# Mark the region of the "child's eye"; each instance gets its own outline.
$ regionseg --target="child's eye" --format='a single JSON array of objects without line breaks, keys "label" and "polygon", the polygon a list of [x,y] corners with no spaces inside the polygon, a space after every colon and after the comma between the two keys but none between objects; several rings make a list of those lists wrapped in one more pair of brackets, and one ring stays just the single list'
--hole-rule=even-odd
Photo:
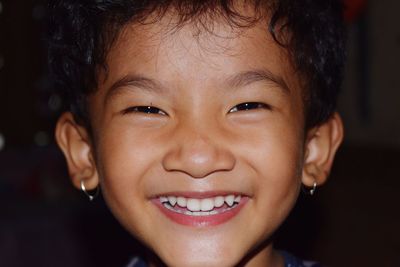
[{"label": "child's eye", "polygon": [[134,107],[130,107],[124,110],[123,113],[124,114],[130,113],[133,112],[141,113],[152,114],[167,115],[165,112],[158,108],[151,106],[136,106]]},{"label": "child's eye", "polygon": [[242,103],[237,105],[230,110],[229,113],[241,111],[245,111],[253,109],[260,109],[260,108],[264,109],[268,109],[270,108],[267,104],[256,102],[248,102],[246,103]]}]

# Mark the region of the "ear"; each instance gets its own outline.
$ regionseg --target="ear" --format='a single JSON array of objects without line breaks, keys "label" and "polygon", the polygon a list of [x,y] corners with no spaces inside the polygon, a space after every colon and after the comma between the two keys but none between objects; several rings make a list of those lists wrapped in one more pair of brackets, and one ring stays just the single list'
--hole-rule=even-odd
[{"label": "ear", "polygon": [[312,187],[315,182],[318,185],[325,183],[329,175],[336,152],[343,139],[343,123],[338,113],[334,113],[328,121],[308,131],[305,150],[305,157],[302,178],[303,184],[308,187]]},{"label": "ear", "polygon": [[79,189],[81,188],[81,181],[84,181],[85,187],[89,190],[95,189],[98,185],[99,181],[98,175],[93,155],[93,151],[89,136],[85,128],[77,123],[76,122],[73,116],[70,112],[62,114],[57,123],[55,131],[55,138],[66,159],[70,176],[74,186]]}]

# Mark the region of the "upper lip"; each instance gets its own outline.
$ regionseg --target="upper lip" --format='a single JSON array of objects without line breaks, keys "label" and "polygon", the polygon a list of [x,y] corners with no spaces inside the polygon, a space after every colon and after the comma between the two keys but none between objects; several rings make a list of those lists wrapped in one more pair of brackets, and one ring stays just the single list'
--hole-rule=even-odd
[{"label": "upper lip", "polygon": [[207,198],[209,198],[219,196],[225,196],[232,195],[239,196],[237,195],[243,196],[247,196],[247,195],[241,192],[235,191],[206,191],[202,192],[196,191],[177,191],[173,192],[169,192],[157,194],[150,198],[166,197],[171,196],[179,197],[192,198],[200,199]]}]

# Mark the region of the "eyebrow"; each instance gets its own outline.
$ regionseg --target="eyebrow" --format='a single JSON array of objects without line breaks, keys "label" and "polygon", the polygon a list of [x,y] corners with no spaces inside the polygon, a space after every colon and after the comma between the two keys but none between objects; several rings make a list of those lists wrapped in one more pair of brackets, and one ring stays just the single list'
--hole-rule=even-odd
[{"label": "eyebrow", "polygon": [[290,93],[289,87],[283,79],[283,78],[274,74],[268,70],[260,69],[256,69],[258,70],[253,70],[241,72],[232,76],[227,79],[227,82],[230,87],[235,88],[243,87],[255,82],[262,81],[272,82],[282,89],[284,93]]},{"label": "eyebrow", "polygon": [[114,83],[112,85],[107,91],[105,99],[106,102],[114,95],[118,93],[119,89],[125,87],[134,87],[138,88],[145,89],[145,91],[149,91],[160,92],[164,90],[163,86],[159,83],[153,79],[147,78],[141,75],[135,75],[129,74],[118,80]]},{"label": "eyebrow", "polygon": [[[267,70],[257,69],[259,70],[253,70],[241,72],[228,77],[225,81],[228,84],[229,88],[238,88],[246,86],[252,83],[260,81],[264,81],[271,82],[277,85],[281,88],[284,93],[290,93],[289,88],[285,82],[281,77],[275,75],[271,72]],[[146,91],[151,91],[159,93],[165,90],[164,86],[155,80],[150,78],[145,77],[141,75],[134,75],[130,74],[125,76],[114,83],[112,85],[107,91],[105,101],[106,101],[119,91],[120,88],[125,87],[134,87],[143,89]]]},{"label": "eyebrow", "polygon": [[108,93],[109,94],[114,93],[118,88],[128,86],[132,86],[142,88],[151,91],[159,91],[164,90],[161,88],[163,88],[161,84],[154,80],[140,75],[127,75],[117,81],[109,88]]}]

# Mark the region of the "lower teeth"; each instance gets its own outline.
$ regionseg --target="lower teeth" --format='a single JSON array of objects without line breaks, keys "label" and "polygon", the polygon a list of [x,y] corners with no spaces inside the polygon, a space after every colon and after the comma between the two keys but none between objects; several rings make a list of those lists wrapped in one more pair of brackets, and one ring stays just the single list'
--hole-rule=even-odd
[{"label": "lower teeth", "polygon": [[236,204],[235,204],[231,207],[218,211],[197,211],[181,210],[177,210],[172,206],[168,203],[162,203],[164,207],[174,212],[186,215],[195,216],[205,216],[214,215],[225,212],[234,208],[238,205]]}]

